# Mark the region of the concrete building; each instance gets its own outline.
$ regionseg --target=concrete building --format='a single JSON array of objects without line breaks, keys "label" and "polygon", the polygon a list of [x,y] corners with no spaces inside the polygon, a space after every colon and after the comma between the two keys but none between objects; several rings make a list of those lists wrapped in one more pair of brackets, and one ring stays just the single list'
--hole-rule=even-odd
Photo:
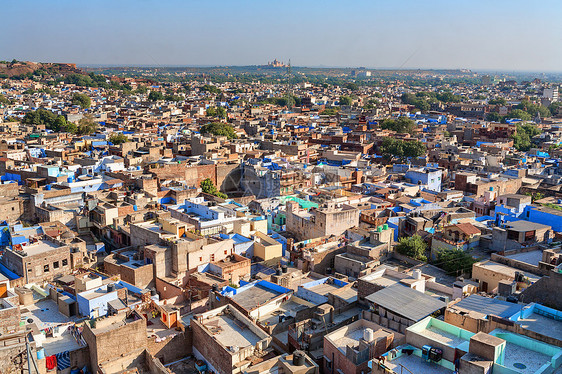
[{"label": "concrete building", "polygon": [[322,208],[306,210],[301,210],[298,203],[290,201],[287,204],[287,231],[294,235],[299,241],[333,235],[337,236],[342,234],[348,229],[359,225],[359,209],[349,205],[344,205],[339,209],[332,203],[328,203]]},{"label": "concrete building", "polygon": [[127,355],[138,350],[146,347],[147,339],[146,322],[142,316],[135,311],[128,313],[120,313],[116,315],[100,319],[94,319],[89,323],[85,323],[82,335],[89,347],[90,361],[91,366],[95,372],[97,372],[116,358]]},{"label": "concrete building", "polygon": [[1,263],[11,271],[15,273],[24,279],[26,283],[39,283],[51,280],[58,276],[70,274],[74,265],[80,263],[83,257],[80,252],[71,252],[70,247],[59,241],[45,235],[39,235],[6,249],[1,259]]},{"label": "concrete building", "polygon": [[254,236],[254,248],[253,255],[263,261],[268,261],[274,259],[283,257],[283,248],[281,243],[267,235],[257,231]]},{"label": "concrete building", "polygon": [[405,173],[405,177],[410,183],[414,184],[418,184],[425,187],[429,190],[439,192],[441,192],[442,184],[442,178],[443,174],[441,170],[436,168],[425,168],[421,169],[410,169]]},{"label": "concrete building", "polygon": [[331,373],[358,374],[364,373],[368,371],[368,364],[369,360],[380,356],[394,346],[394,332],[364,319],[361,319],[328,334],[324,335],[323,352],[323,372],[327,374]]},{"label": "concrete building", "polygon": [[209,369],[221,374],[239,373],[251,366],[252,361],[272,351],[271,345],[271,337],[260,329],[256,324],[231,305],[226,305],[197,315],[190,321],[193,333],[193,352],[196,358],[205,361]]}]

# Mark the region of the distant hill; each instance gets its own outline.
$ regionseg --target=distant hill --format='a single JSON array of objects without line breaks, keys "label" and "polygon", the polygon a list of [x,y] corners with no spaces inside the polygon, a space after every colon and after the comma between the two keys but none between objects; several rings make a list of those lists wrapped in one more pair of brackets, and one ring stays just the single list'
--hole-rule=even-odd
[{"label": "distant hill", "polygon": [[66,63],[43,63],[24,61],[0,61],[0,77],[30,77],[34,75],[37,76],[58,76],[62,75],[65,76],[71,74],[86,74],[84,71],[76,67],[76,64]]}]

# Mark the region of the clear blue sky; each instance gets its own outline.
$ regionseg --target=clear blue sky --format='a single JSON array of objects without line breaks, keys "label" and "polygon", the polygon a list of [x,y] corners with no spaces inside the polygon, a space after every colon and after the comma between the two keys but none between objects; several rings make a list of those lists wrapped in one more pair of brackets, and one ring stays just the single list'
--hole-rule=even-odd
[{"label": "clear blue sky", "polygon": [[295,66],[365,66],[375,68],[455,68],[550,71],[562,71],[562,0],[533,1],[505,0],[387,0],[291,1],[263,0],[259,1],[167,0],[2,0],[0,30],[0,58],[50,62],[75,62],[79,64],[140,65],[248,65],[263,64],[275,58],[285,61],[290,59]]}]

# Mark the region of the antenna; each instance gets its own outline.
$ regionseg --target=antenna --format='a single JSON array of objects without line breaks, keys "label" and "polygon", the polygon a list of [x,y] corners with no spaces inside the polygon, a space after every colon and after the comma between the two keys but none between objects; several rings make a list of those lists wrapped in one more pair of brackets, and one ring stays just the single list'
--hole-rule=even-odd
[{"label": "antenna", "polygon": [[290,58],[289,60],[286,71],[287,79],[287,107],[289,111],[292,107],[292,95],[291,88],[292,68]]}]

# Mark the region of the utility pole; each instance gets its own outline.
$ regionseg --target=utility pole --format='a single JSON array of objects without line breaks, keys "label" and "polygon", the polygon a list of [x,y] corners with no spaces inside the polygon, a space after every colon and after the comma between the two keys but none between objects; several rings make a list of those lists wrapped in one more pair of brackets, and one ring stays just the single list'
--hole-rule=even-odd
[{"label": "utility pole", "polygon": [[32,372],[31,368],[31,364],[32,362],[35,369],[35,373],[37,373],[38,374],[39,372],[37,365],[33,356],[30,345],[28,341],[27,334],[25,338],[25,339],[27,355],[28,373],[31,374]]}]

